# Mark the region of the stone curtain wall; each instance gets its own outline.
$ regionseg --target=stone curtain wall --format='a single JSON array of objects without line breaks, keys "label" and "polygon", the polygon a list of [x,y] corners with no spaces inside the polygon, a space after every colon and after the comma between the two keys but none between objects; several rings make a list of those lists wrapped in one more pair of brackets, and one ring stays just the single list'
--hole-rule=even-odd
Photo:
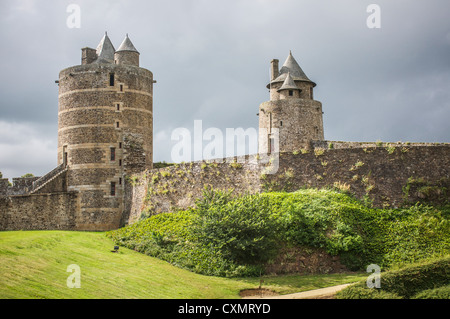
[{"label": "stone curtain wall", "polygon": [[414,203],[418,201],[440,204],[449,200],[450,174],[450,145],[422,146],[414,146],[403,144],[383,144],[383,146],[367,147],[359,147],[343,149],[334,149],[316,148],[312,150],[281,154],[279,172],[274,175],[262,175],[261,186],[264,191],[284,190],[293,191],[301,187],[311,187],[315,188],[334,187],[355,194],[357,198],[370,200],[375,207],[398,207],[406,203]]},{"label": "stone curtain wall", "polygon": [[343,149],[338,147],[330,149],[320,148],[280,153],[280,166],[277,174],[263,174],[266,168],[258,162],[257,156],[246,157],[245,163],[217,163],[199,162],[183,164],[149,171],[131,177],[127,188],[126,197],[129,202],[128,210],[124,223],[133,223],[140,218],[141,213],[150,214],[172,211],[177,208],[186,208],[194,204],[196,198],[200,197],[205,186],[209,186],[215,189],[234,189],[234,194],[254,193],[266,191],[294,191],[303,187],[321,188],[326,187],[348,191],[360,199],[367,200],[377,207],[398,207],[407,203],[411,204],[417,201],[440,204],[449,199],[450,177],[450,148],[448,144],[433,145],[385,144],[377,146],[373,143],[364,144],[354,143],[352,148]]},{"label": "stone curtain wall", "polygon": [[67,193],[41,194],[3,197],[0,197],[0,231],[11,230],[76,230],[77,211],[79,210],[78,197],[78,193]]},{"label": "stone curtain wall", "polygon": [[[265,174],[266,166],[259,163],[258,156],[250,156],[228,159],[221,163],[202,161],[176,165],[164,168],[145,171],[127,178],[125,188],[125,199],[124,212],[120,225],[135,223],[140,218],[141,213],[150,214],[172,211],[177,208],[184,209],[195,204],[195,198],[200,197],[205,186],[225,190],[234,189],[234,194],[254,193],[279,190],[294,191],[302,187],[332,187],[353,193],[357,198],[370,200],[377,207],[398,207],[404,204],[419,201],[439,204],[448,201],[450,184],[450,145],[446,144],[435,145],[399,144],[368,145],[357,147],[358,143],[353,144],[353,148],[339,148],[336,141],[333,148],[319,148],[281,153],[278,173],[273,175]],[[0,230],[42,229],[86,230],[86,225],[94,226],[102,223],[95,215],[83,213],[80,208],[82,198],[75,192],[55,193],[14,196],[0,195]],[[6,187],[7,179],[1,179],[2,185]],[[65,177],[61,176],[58,180],[58,186]],[[330,145],[326,143],[320,146]]]},{"label": "stone curtain wall", "polygon": [[129,213],[128,223],[133,223],[139,219],[142,214],[153,214],[170,211],[176,208],[186,208],[194,205],[195,199],[201,197],[204,188],[209,187],[222,190],[232,190],[236,194],[255,193],[260,191],[260,168],[256,156],[239,157],[223,159],[221,163],[205,161],[186,163],[148,171],[133,176],[128,180],[132,187],[127,187],[126,200],[131,204],[128,208]]}]

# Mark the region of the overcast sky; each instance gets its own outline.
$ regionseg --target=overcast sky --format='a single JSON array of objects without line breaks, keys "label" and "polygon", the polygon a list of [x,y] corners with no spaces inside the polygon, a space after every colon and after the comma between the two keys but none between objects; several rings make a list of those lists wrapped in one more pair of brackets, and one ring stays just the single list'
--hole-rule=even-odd
[{"label": "overcast sky", "polygon": [[[170,161],[171,148],[177,142],[171,141],[171,132],[178,127],[193,128],[194,120],[203,120],[203,128],[258,128],[258,105],[269,99],[267,85],[271,58],[278,58],[283,63],[290,50],[308,77],[316,83],[315,98],[323,103],[325,140],[372,141],[450,142],[450,1],[446,0],[239,0],[172,0],[162,1],[0,0],[0,170],[8,179],[30,173],[40,176],[56,167],[58,88],[55,82],[61,69],[81,63],[81,47],[96,47],[106,30],[116,49],[127,33],[140,54],[140,66],[152,71],[157,82],[154,87],[154,161]],[[367,6],[377,3],[381,10],[381,29],[372,29],[367,27]],[[79,28],[69,28],[67,6],[77,3],[81,10]]]}]

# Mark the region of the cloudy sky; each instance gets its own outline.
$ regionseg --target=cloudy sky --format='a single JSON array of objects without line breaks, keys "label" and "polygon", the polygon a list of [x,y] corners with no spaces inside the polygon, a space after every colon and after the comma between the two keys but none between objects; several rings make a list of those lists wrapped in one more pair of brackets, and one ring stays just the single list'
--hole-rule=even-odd
[{"label": "cloudy sky", "polygon": [[[193,128],[194,120],[203,120],[203,128],[258,128],[258,105],[267,100],[270,60],[277,57],[282,65],[290,50],[309,78],[316,82],[315,98],[323,103],[325,139],[330,140],[373,141],[450,142],[450,2],[446,0],[238,0],[172,0],[160,1],[118,0],[114,1],[50,0],[0,0],[0,69],[0,170],[8,179],[30,173],[40,176],[56,167],[58,87],[55,83],[60,70],[80,63],[82,47],[96,47],[106,30],[117,49],[127,32],[141,55],[141,66],[152,71],[157,82],[154,88],[154,161],[171,161],[171,132],[178,127]],[[366,8],[371,4],[379,4],[381,28],[367,28],[369,14]],[[78,4],[80,10],[80,27],[70,28],[66,21],[72,13],[66,11],[70,4]]]}]

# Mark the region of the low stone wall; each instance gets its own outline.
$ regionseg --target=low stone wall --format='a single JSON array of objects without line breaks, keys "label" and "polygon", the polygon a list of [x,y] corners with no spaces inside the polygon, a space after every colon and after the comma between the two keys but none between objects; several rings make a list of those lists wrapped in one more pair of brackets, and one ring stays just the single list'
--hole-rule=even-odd
[{"label": "low stone wall", "polygon": [[70,230],[76,230],[76,222],[77,212],[79,208],[78,199],[78,193],[71,192],[67,193],[39,194],[3,197],[0,197],[0,230]]},{"label": "low stone wall", "polygon": [[321,249],[313,248],[309,247],[305,248],[299,247],[291,247],[289,248],[283,247],[277,257],[269,263],[264,265],[266,275],[296,274],[300,273],[305,274],[319,274],[342,273],[351,271],[346,266],[341,263],[339,256],[332,256]]}]

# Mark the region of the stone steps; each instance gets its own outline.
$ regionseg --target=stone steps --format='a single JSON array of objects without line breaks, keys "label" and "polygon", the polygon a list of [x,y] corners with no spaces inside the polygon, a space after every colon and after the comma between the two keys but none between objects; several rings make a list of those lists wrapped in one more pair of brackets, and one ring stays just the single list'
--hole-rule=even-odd
[{"label": "stone steps", "polygon": [[[66,167],[58,166],[56,169],[43,176],[43,177],[35,182],[41,184],[38,186],[34,186],[29,193],[29,194],[33,194],[35,193],[51,182],[59,176],[64,173],[68,170],[68,167]],[[61,170],[60,171],[55,174],[55,170],[56,172],[57,170]]]}]

